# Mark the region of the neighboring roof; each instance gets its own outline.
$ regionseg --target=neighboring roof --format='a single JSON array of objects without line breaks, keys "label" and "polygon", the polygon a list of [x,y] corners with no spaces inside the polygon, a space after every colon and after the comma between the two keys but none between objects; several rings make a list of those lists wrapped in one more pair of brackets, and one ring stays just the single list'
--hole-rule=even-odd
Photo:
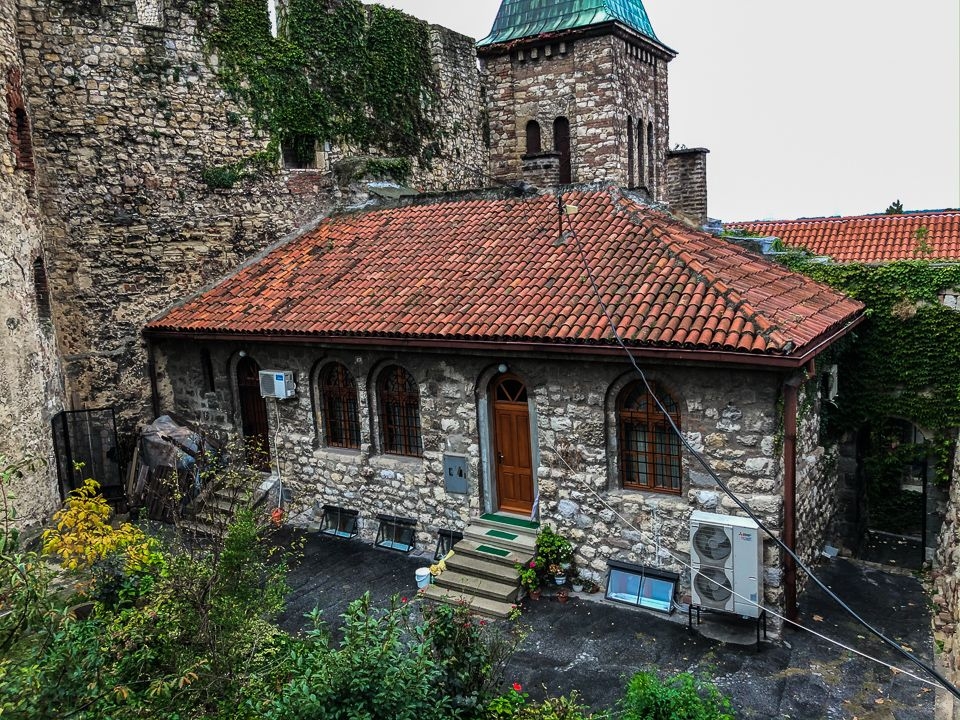
[{"label": "neighboring roof", "polygon": [[615,338],[593,291],[578,248],[581,243],[604,299],[627,344],[636,348],[704,351],[798,358],[805,350],[847,329],[863,306],[830,288],[714,236],[697,231],[613,188],[569,191],[562,201],[577,208],[560,238],[558,202],[554,194],[523,198],[467,199],[370,211],[328,219],[217,285],[149,323],[146,333],[214,337],[236,336],[296,340],[467,346],[495,343],[532,344],[543,349],[581,347],[594,350],[616,348]]},{"label": "neighboring roof", "polygon": [[542,34],[583,28],[609,22],[617,22],[653,40],[657,39],[641,0],[503,0],[489,36],[479,41],[478,45],[483,46],[538,36]]},{"label": "neighboring roof", "polygon": [[726,224],[727,229],[741,229],[764,236],[776,236],[788,247],[803,248],[817,255],[828,256],[838,263],[874,263],[913,259],[948,260],[960,260],[960,209],[934,211],[912,212],[894,215],[872,215],[849,217],[806,218],[797,220],[737,222]]}]

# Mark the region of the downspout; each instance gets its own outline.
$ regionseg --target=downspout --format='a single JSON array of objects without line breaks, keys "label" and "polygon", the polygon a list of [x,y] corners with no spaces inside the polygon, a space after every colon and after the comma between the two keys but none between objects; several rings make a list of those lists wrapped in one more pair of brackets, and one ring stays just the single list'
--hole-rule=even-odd
[{"label": "downspout", "polygon": [[149,338],[147,342],[148,362],[148,368],[151,390],[151,400],[154,419],[160,416],[159,396],[158,387],[156,361],[154,344]]},{"label": "downspout", "polygon": [[[783,451],[784,473],[784,542],[792,552],[796,553],[796,457],[798,399],[801,378],[796,376],[789,379],[784,386],[784,440]],[[791,556],[787,555],[784,562],[785,613],[788,620],[794,621],[798,620],[796,563]]]}]

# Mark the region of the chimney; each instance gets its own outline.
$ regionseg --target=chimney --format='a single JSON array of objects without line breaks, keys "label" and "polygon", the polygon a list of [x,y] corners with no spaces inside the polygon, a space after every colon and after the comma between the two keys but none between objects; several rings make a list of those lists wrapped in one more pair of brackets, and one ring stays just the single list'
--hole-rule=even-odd
[{"label": "chimney", "polygon": [[667,199],[673,212],[691,220],[697,227],[702,227],[708,220],[707,203],[706,155],[710,152],[705,148],[682,148],[668,151],[666,165],[667,187]]}]

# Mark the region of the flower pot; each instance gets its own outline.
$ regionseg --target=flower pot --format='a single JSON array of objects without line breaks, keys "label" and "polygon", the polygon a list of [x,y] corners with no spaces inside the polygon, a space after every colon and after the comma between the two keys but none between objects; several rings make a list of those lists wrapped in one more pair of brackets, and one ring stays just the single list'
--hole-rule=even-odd
[{"label": "flower pot", "polygon": [[568,592],[566,590],[562,590],[557,594],[557,599],[560,603],[564,603],[568,602],[569,598]]},{"label": "flower pot", "polygon": [[541,596],[541,589],[537,588],[537,589],[528,591],[528,595],[531,600],[539,600]]},{"label": "flower pot", "polygon": [[566,575],[564,574],[554,575],[554,580],[557,586],[563,586],[566,582]]},{"label": "flower pot", "polygon": [[573,582],[572,584],[572,588],[574,592],[582,592],[584,588],[584,587],[583,583],[579,582]]}]

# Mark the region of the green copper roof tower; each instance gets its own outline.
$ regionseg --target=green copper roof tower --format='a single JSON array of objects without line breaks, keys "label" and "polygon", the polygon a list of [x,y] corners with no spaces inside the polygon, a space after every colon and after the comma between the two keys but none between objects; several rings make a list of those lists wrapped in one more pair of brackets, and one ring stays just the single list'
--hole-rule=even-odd
[{"label": "green copper roof tower", "polygon": [[579,29],[612,22],[619,23],[659,43],[641,0],[503,0],[490,35],[479,41],[478,45],[482,46],[508,42],[519,39],[533,37],[543,34]]}]

